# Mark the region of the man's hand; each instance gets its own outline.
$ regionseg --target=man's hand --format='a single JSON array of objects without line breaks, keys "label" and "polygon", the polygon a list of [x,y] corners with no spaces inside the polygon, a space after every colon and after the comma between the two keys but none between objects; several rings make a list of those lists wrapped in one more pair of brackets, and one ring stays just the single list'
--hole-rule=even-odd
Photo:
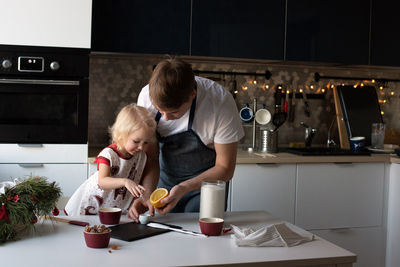
[{"label": "man's hand", "polygon": [[167,197],[163,198],[160,202],[167,205],[161,208],[156,208],[156,211],[161,214],[165,215],[166,214],[175,207],[178,202],[186,192],[185,191],[182,186],[178,184],[177,186],[172,187]]}]

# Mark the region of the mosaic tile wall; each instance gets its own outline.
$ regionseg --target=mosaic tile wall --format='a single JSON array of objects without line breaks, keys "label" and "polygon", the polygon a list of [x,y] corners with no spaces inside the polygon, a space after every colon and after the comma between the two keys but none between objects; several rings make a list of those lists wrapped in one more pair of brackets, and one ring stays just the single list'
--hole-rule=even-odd
[{"label": "mosaic tile wall", "polygon": [[[284,65],[280,62],[276,62],[256,60],[215,59],[196,57],[183,57],[183,59],[191,63],[194,70],[237,72],[264,73],[267,69],[273,74],[268,81],[263,77],[258,77],[207,74],[202,76],[213,79],[223,85],[229,91],[233,92],[233,79],[237,81],[237,93],[235,98],[239,111],[248,102],[253,107],[253,100],[257,99],[257,108],[261,108],[262,104],[273,114],[274,97],[273,99],[274,88],[279,84],[283,85],[283,89],[297,91],[301,88],[307,93],[318,94],[325,90],[324,98],[318,99],[309,99],[311,111],[310,117],[305,116],[304,103],[301,98],[296,100],[294,122],[286,122],[279,130],[279,143],[281,147],[293,142],[304,142],[304,128],[299,125],[302,121],[313,127],[319,129],[313,140],[313,145],[326,145],[328,129],[335,117],[335,109],[333,101],[332,90],[326,87],[331,84],[354,84],[360,81],[322,80],[314,82],[314,73],[317,72],[323,76],[358,77],[374,77],[400,80],[400,68],[358,66],[358,67],[293,63]],[[146,85],[150,77],[153,66],[166,57],[154,55],[120,54],[104,53],[92,53],[90,63],[89,130],[89,147],[103,147],[109,143],[108,127],[112,125],[116,115],[121,108],[129,103],[135,102],[142,87]],[[400,133],[400,83],[389,82],[382,90],[376,89],[382,102],[381,107],[384,112],[384,120],[388,128],[393,129],[396,140],[391,143],[396,143]],[[239,145],[245,148],[252,145],[252,124],[243,123],[246,135],[241,141]],[[335,122],[331,130],[334,139],[338,142],[339,138]],[[257,125],[256,130],[257,135],[256,144],[258,144],[258,134],[261,128]]]}]

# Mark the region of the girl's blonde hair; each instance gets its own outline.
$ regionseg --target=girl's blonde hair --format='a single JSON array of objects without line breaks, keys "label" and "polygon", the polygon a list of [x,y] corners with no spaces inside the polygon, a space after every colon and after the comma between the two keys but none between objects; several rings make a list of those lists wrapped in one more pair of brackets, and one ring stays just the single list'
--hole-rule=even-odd
[{"label": "girl's blonde hair", "polygon": [[123,150],[126,140],[131,133],[145,127],[149,129],[154,133],[151,139],[152,142],[155,141],[155,134],[156,124],[155,120],[151,114],[146,108],[139,106],[135,104],[129,104],[121,109],[121,110],[117,116],[115,122],[109,129],[110,134],[112,139],[112,142],[116,144],[119,150]]}]

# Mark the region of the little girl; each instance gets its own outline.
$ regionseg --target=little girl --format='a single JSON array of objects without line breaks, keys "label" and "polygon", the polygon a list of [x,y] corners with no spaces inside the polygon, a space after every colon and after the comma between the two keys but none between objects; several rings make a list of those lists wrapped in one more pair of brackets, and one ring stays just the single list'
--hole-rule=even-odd
[{"label": "little girl", "polygon": [[65,214],[72,216],[97,214],[100,207],[120,207],[125,214],[128,210],[134,197],[140,197],[145,189],[143,186],[139,185],[142,175],[145,170],[147,157],[144,148],[149,142],[155,142],[155,131],[156,123],[153,117],[146,109],[135,104],[131,104],[124,107],[119,113],[114,124],[110,129],[110,134],[112,138],[112,144],[101,151],[95,161],[97,164],[97,171],[77,189],[69,200],[65,208]]}]

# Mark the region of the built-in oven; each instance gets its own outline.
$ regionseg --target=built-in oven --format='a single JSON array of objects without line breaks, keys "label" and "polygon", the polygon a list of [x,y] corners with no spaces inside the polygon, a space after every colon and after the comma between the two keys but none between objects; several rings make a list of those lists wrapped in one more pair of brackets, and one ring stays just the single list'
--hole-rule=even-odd
[{"label": "built-in oven", "polygon": [[89,49],[69,48],[37,47],[0,45],[0,143],[38,144],[42,143],[87,144],[88,118],[89,56]]}]

